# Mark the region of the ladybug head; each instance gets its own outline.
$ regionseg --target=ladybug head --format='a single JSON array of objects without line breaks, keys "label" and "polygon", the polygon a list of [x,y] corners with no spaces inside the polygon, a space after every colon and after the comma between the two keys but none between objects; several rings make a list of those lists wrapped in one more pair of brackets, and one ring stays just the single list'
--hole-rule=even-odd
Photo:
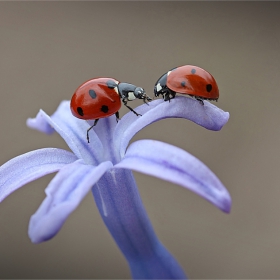
[{"label": "ladybug head", "polygon": [[134,94],[136,98],[141,99],[142,99],[142,96],[146,94],[145,93],[144,89],[140,87],[136,87],[134,91]]},{"label": "ladybug head", "polygon": [[164,96],[167,92],[168,90],[167,85],[166,87],[168,73],[166,73],[160,77],[156,83],[154,87],[154,93],[157,98],[159,96],[162,95]]},{"label": "ladybug head", "polygon": [[161,86],[159,83],[155,85],[154,90],[154,95],[157,97],[161,96],[159,95],[164,95],[166,92],[166,87],[161,87]]},{"label": "ladybug head", "polygon": [[152,100],[146,93],[144,89],[140,87],[136,87],[134,91],[134,96],[139,99],[143,99],[146,104],[146,100],[148,101],[152,101]]}]

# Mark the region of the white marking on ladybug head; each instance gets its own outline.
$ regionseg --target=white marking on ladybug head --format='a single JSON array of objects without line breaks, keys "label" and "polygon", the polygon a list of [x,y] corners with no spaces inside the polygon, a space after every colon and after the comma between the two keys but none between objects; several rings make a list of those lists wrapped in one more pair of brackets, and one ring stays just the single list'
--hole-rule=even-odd
[{"label": "white marking on ladybug head", "polygon": [[162,87],[159,82],[156,86],[157,91],[159,92],[162,88]]},{"label": "white marking on ladybug head", "polygon": [[118,87],[116,87],[118,86],[114,87],[115,92],[118,94],[119,94]]},{"label": "white marking on ladybug head", "polygon": [[128,92],[128,100],[131,101],[137,98],[135,96],[134,93],[135,92]]}]

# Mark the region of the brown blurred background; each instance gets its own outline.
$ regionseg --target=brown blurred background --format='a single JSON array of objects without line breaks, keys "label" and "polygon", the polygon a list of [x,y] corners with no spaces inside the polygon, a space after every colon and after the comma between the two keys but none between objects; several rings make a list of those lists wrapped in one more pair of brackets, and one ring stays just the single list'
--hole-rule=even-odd
[{"label": "brown blurred background", "polygon": [[[173,67],[186,64],[193,64],[206,69],[216,78],[220,89],[219,107],[231,114],[228,124],[219,132],[209,131],[186,120],[171,119],[158,122],[142,130],[133,140],[149,138],[167,142],[187,150],[208,165],[222,181],[232,195],[232,211],[228,216],[198,196],[178,186],[143,174],[135,173],[141,195],[158,236],[183,267],[190,278],[280,278],[280,227],[279,223],[280,207],[280,160],[279,146],[280,140],[279,111],[280,93],[279,89],[280,71],[280,2],[107,2],[0,2],[0,86],[1,105],[0,117],[1,143],[0,164],[22,153],[44,147],[68,148],[58,135],[47,136],[27,128],[25,122],[28,117],[35,117],[40,107],[50,114],[54,112],[61,100],[70,99],[73,92],[83,81],[98,76],[109,76],[144,87],[149,94],[153,96],[153,86],[159,76]],[[44,190],[53,175],[49,175],[25,186],[8,197],[0,206],[0,278],[129,278],[130,274],[126,262],[105,227],[90,194],[70,217],[57,236],[44,244],[35,245],[30,242],[27,233],[29,218],[36,210],[44,198]],[[126,113],[128,109],[122,108],[121,115]]]}]

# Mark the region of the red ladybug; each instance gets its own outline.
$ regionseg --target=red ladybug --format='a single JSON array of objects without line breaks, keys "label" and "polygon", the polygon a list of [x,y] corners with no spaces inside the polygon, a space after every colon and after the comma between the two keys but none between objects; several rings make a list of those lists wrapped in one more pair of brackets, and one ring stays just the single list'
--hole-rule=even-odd
[{"label": "red ladybug", "polygon": [[86,120],[95,120],[93,125],[87,130],[87,139],[89,143],[89,136],[88,134],[90,129],[95,126],[100,118],[104,118],[115,114],[118,121],[119,119],[119,110],[121,106],[121,100],[125,106],[138,116],[140,115],[130,107],[127,104],[127,102],[135,99],[143,99],[144,102],[153,100],[147,96],[143,88],[127,83],[121,83],[117,80],[112,78],[95,78],[90,80],[89,80],[79,86],[73,95],[71,100],[70,107],[72,113],[75,117]]},{"label": "red ladybug", "polygon": [[219,96],[219,90],[216,82],[214,78],[210,73],[203,69],[199,67],[191,65],[185,65],[173,69],[169,71],[160,77],[156,83],[154,89],[154,93],[157,98],[161,94],[166,102],[167,101],[175,97],[176,93],[187,94],[194,97],[198,100],[203,104],[203,99],[212,100],[218,100]]}]

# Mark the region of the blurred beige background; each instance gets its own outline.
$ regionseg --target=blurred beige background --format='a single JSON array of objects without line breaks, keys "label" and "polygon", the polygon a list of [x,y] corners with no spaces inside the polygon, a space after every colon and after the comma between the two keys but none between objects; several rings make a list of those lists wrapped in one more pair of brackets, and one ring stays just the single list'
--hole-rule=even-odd
[{"label": "blurred beige background", "polygon": [[[96,76],[109,76],[144,87],[149,94],[153,96],[153,86],[159,76],[173,67],[186,64],[194,64],[206,69],[216,78],[220,89],[219,107],[231,114],[228,124],[219,132],[208,131],[186,120],[171,119],[158,122],[142,130],[133,140],[147,138],[160,140],[181,147],[196,156],[210,167],[230,191],[232,198],[232,212],[228,215],[221,212],[211,204],[187,190],[167,182],[141,174],[135,173],[141,195],[158,236],[183,267],[190,278],[238,278],[280,278],[280,227],[279,223],[280,207],[280,160],[279,146],[280,140],[279,111],[280,93],[279,89],[280,71],[280,2],[116,2],[0,2],[0,86],[1,106],[0,117],[1,143],[0,164],[19,154],[43,147],[54,147],[67,148],[62,139],[57,135],[47,136],[27,128],[25,122],[28,117],[35,117],[40,107],[51,115],[62,99],[70,99],[73,92],[81,83]],[[57,236],[45,244],[33,245],[26,234],[29,220],[44,198],[44,190],[53,175],[49,175],[27,185],[14,193],[0,205],[0,278],[129,278],[130,274],[126,262],[103,224],[90,193],[70,217]],[[122,108],[121,115],[126,113],[128,109]]]}]

